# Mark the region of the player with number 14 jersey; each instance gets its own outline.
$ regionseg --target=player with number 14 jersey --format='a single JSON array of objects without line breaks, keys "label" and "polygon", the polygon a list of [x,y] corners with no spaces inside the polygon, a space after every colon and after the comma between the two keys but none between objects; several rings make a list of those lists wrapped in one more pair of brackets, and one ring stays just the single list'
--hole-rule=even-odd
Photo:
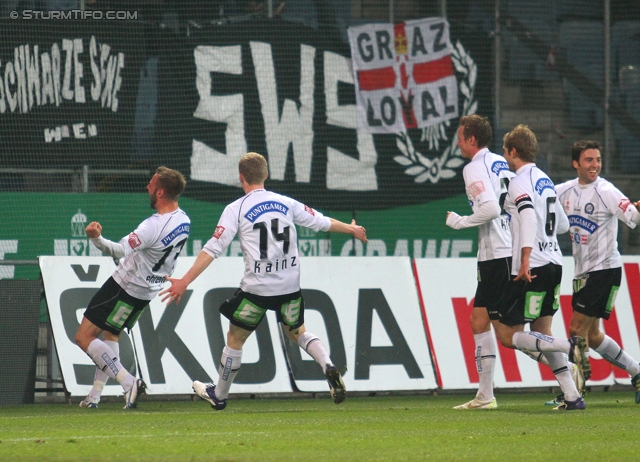
[{"label": "player with number 14 jersey", "polygon": [[296,224],[317,231],[328,231],[331,226],[331,220],[319,212],[291,198],[263,189],[256,189],[227,206],[222,214],[213,236],[202,249],[215,259],[220,257],[238,233],[244,258],[245,271],[239,287],[244,291],[263,296],[269,296],[292,293],[300,290],[300,264],[298,256]]}]

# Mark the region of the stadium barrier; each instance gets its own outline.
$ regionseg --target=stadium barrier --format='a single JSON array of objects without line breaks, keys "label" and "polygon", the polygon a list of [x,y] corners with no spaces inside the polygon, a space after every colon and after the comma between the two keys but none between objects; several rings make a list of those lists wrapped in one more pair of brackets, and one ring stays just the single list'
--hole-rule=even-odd
[{"label": "stadium barrier", "polygon": [[42,289],[42,281],[35,281],[1,279],[0,284],[0,311],[2,319],[0,326],[0,381],[0,405],[26,404],[34,402],[34,397],[36,377],[36,358],[39,323],[39,311]]},{"label": "stadium barrier", "polygon": [[[475,348],[473,336],[469,323],[476,286],[476,264],[474,259],[443,260],[415,260],[417,279],[423,297],[427,323],[431,336],[432,353],[435,359],[439,386],[444,389],[476,388],[478,384],[478,375],[475,364]],[[640,358],[640,274],[639,270],[640,256],[623,257],[623,270],[622,281],[610,319],[603,322],[603,330],[628,352],[633,358]],[[495,388],[525,388],[558,386],[550,368],[534,361],[522,353],[499,345],[494,380]],[[572,296],[573,258],[563,257],[563,274],[559,297],[560,313],[555,314],[552,326],[552,335],[560,338],[569,336],[569,326],[572,313],[571,300]],[[590,355],[592,374],[588,386],[607,386],[616,383],[629,384],[629,373],[613,367],[592,349]]]},{"label": "stadium barrier", "polygon": [[[302,283],[307,308],[305,324],[329,346],[335,364],[348,368],[345,377],[351,391],[436,389],[436,383],[409,258],[317,257],[303,260]],[[228,323],[218,312],[218,306],[236,290],[244,267],[242,258],[230,257],[217,260],[192,284],[179,305],[164,306],[156,297],[133,329],[133,338],[142,375],[149,387],[149,394],[190,394],[192,380],[216,381],[218,365]],[[75,345],[73,339],[84,309],[91,297],[115,269],[112,259],[105,257],[41,257],[41,266],[55,341],[66,387],[71,395],[83,395],[90,390],[95,368],[88,356]],[[287,349],[287,359],[280,353],[283,345],[274,314],[269,313],[254,336],[250,337],[244,349],[242,370],[233,386],[236,393],[265,393],[292,392],[290,369],[297,389],[306,392],[326,391],[326,381],[313,360],[295,346]],[[194,257],[179,258],[175,275],[183,274],[193,263]],[[116,384],[106,384],[105,394],[120,394],[122,389]],[[132,362],[123,362],[128,369]]]},{"label": "stadium barrier", "polygon": [[[346,368],[344,377],[348,390],[366,392],[406,390],[471,389],[477,387],[478,377],[475,369],[473,337],[468,322],[475,291],[476,259],[411,259],[407,257],[317,257],[304,259],[301,280],[306,306],[305,325],[329,347],[332,358],[339,367]],[[191,285],[180,304],[166,306],[156,297],[131,332],[121,339],[122,362],[132,373],[138,370],[149,386],[149,394],[190,394],[192,380],[217,381],[217,371],[228,323],[218,312],[219,304],[235,292],[244,269],[243,259],[229,256],[216,261]],[[115,269],[113,260],[106,257],[41,257],[40,262],[55,342],[66,387],[71,395],[85,395],[91,387],[94,367],[90,359],[74,344],[73,337],[88,301]],[[254,336],[250,337],[243,351],[243,365],[234,385],[234,393],[325,392],[325,379],[311,358],[283,338],[273,313],[269,312]],[[624,257],[623,278],[614,312],[603,329],[634,357],[640,357],[640,257]],[[551,371],[514,350],[499,347],[495,381],[497,388],[556,387]],[[571,313],[572,258],[565,257],[560,299],[561,313],[553,322],[553,335],[566,337]],[[628,375],[591,352],[593,375],[588,385],[628,384]],[[193,256],[178,259],[176,275],[184,274],[195,260]],[[111,380],[105,388],[104,395],[121,395],[121,388]]]}]

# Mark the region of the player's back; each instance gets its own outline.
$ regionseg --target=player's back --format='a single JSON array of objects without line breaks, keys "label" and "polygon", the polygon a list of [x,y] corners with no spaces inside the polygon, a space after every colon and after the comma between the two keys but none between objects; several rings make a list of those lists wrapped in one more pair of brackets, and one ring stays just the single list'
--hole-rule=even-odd
[{"label": "player's back", "polygon": [[553,183],[548,176],[533,164],[527,164],[519,169],[515,178],[510,182],[508,196],[505,202],[505,208],[512,217],[511,226],[514,252],[512,273],[516,274],[520,269],[523,225],[520,214],[525,208],[532,208],[536,216],[535,240],[532,249],[530,259],[530,267],[535,268],[551,263],[562,265],[562,254],[557,239],[557,226],[559,218],[567,222],[564,214],[558,205],[556,192]]},{"label": "player's back", "polygon": [[297,234],[291,211],[291,204],[288,197],[266,190],[258,190],[246,196],[239,204],[238,212],[239,232],[239,238],[244,253],[250,255],[254,261],[268,261],[274,263],[287,257],[297,255]]},{"label": "player's back", "polygon": [[491,200],[497,200],[500,207],[500,216],[478,227],[478,261],[484,261],[507,257],[511,256],[511,239],[508,216],[503,207],[509,182],[514,175],[509,169],[504,157],[498,155],[485,148],[476,154],[471,162],[465,166],[463,173],[465,178],[466,190],[470,205],[474,209],[484,202]]},{"label": "player's back", "polygon": [[[330,226],[330,220],[318,212],[291,198],[263,189],[257,189],[249,193],[228,206],[219,224],[225,229],[235,229],[241,245],[245,266],[245,273],[240,287],[247,292],[268,296],[292,293],[300,289],[299,264],[296,225],[307,227],[315,231],[328,230]],[[220,244],[221,248],[229,244],[230,234],[225,236]]]}]

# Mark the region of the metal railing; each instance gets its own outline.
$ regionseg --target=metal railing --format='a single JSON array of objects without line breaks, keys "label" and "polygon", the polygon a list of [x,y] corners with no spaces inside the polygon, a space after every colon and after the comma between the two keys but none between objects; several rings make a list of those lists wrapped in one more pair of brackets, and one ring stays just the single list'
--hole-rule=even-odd
[{"label": "metal railing", "polygon": [[[71,185],[71,189],[79,192],[88,193],[90,188],[90,176],[103,175],[134,176],[140,176],[151,177],[151,171],[146,169],[131,169],[127,170],[113,169],[91,169],[88,165],[84,165],[78,169],[41,169],[19,168],[0,168],[0,174],[4,173],[11,174],[36,175],[53,175],[60,174],[72,176]],[[79,188],[74,187],[74,181],[79,181]]]}]

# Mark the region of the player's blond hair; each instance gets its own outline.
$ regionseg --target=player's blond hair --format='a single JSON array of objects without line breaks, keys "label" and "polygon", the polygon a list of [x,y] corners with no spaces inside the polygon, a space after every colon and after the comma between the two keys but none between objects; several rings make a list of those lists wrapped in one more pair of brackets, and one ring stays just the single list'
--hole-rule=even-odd
[{"label": "player's blond hair", "polygon": [[246,182],[251,185],[259,185],[264,183],[268,175],[268,167],[266,159],[260,153],[250,152],[244,155],[243,155],[239,162],[239,173],[242,174]]},{"label": "player's blond hair", "polygon": [[158,178],[158,186],[164,190],[166,199],[173,201],[177,201],[179,197],[185,189],[186,181],[183,175],[179,171],[163,166],[159,166],[156,171],[156,174]]},{"label": "player's blond hair", "polygon": [[511,151],[514,147],[518,156],[523,162],[535,162],[538,148],[538,145],[536,137],[532,130],[526,125],[519,124],[512,130],[504,135],[503,140],[503,144],[507,151]]}]

